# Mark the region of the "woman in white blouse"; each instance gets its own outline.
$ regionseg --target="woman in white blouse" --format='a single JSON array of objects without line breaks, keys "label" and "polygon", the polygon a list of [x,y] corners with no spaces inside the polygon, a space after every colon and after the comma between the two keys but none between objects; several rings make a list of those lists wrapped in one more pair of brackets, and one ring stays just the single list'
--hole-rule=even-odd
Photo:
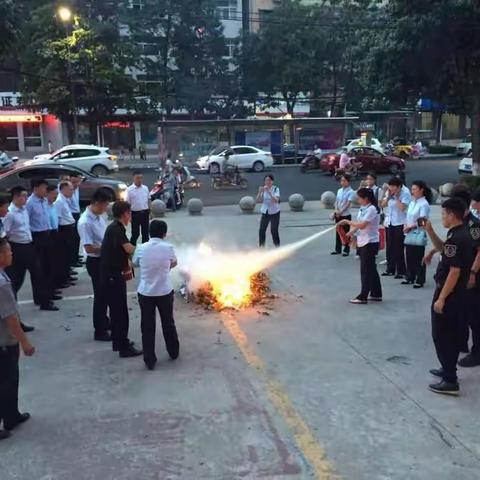
[{"label": "woman in white blouse", "polygon": [[379,235],[380,211],[373,191],[368,188],[362,188],[357,191],[357,196],[360,207],[356,221],[351,221],[345,220],[340,223],[350,225],[351,229],[346,236],[352,237],[355,234],[360,259],[361,281],[361,290],[360,295],[349,301],[354,304],[367,304],[368,300],[378,302],[382,301],[382,288],[376,264],[376,258],[379,248]]},{"label": "woman in white blouse", "polygon": [[411,190],[412,200],[408,207],[404,229],[405,237],[405,255],[407,272],[406,277],[402,284],[407,285],[413,284],[413,288],[422,288],[425,282],[426,276],[426,267],[423,261],[425,253],[425,247],[427,243],[427,237],[424,230],[420,228],[420,224],[430,216],[430,204],[432,197],[432,192],[424,181],[413,181]]},{"label": "woman in white blouse", "polygon": [[257,196],[257,202],[261,203],[261,214],[262,214],[259,231],[259,246],[264,248],[266,239],[266,231],[269,223],[273,242],[276,248],[280,246],[279,226],[280,218],[280,191],[278,187],[274,185],[274,175],[269,174],[264,177],[264,185],[259,188]]}]

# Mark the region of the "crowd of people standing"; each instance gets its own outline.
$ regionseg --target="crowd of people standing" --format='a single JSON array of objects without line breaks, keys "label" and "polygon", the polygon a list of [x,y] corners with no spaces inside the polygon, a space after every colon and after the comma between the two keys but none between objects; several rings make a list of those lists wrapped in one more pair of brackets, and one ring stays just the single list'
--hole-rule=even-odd
[{"label": "crowd of people standing", "polygon": [[[440,394],[459,395],[457,364],[466,368],[480,365],[480,188],[472,193],[464,184],[454,186],[451,197],[442,203],[442,225],[449,230],[446,239],[442,240],[436,233],[430,220],[432,192],[425,182],[420,180],[412,182],[410,190],[399,177],[392,177],[383,191],[376,185],[375,175],[370,174],[367,183],[356,192],[351,188],[349,176],[345,175],[341,178],[341,186],[337,194],[333,217],[338,225],[334,255],[348,256],[351,244],[355,245],[360,261],[361,290],[359,295],[349,301],[353,304],[362,305],[383,300],[381,279],[377,269],[377,257],[379,253],[381,230],[386,229],[386,270],[380,276],[401,280],[401,285],[411,285],[415,289],[423,288],[427,280],[426,271],[435,253],[440,253],[440,260],[434,277],[435,287],[431,309],[432,335],[441,368],[429,371],[440,380],[428,386],[431,390]],[[360,205],[356,221],[351,219],[350,208],[355,197]],[[429,237],[434,247],[426,254]],[[467,354],[459,360],[459,356],[462,352]],[[470,349],[469,344],[470,331],[472,338]]]},{"label": "crowd of people standing", "polygon": [[[89,206],[80,214],[79,191],[81,177],[62,178],[57,185],[49,185],[47,181],[40,179],[32,181],[32,194],[21,186],[12,188],[9,197],[0,197],[0,421],[5,429],[0,429],[0,439],[8,438],[13,429],[30,418],[29,413],[20,413],[18,407],[19,370],[18,365],[20,346],[26,355],[34,355],[35,349],[24,333],[35,329],[21,322],[16,297],[23,284],[27,270],[30,274],[34,302],[42,310],[56,313],[59,309],[54,302],[61,299],[63,290],[76,284],[76,267],[83,266],[83,259],[79,257],[80,245],[83,251],[86,269],[91,280],[93,292],[93,340],[110,343],[113,352],[117,352],[120,358],[136,357],[143,354],[146,367],[151,371],[155,366],[155,313],[159,311],[167,350],[172,360],[179,356],[179,342],[173,314],[173,289],[168,274],[177,264],[173,247],[165,241],[168,224],[159,220],[150,220],[149,189],[143,185],[142,175],[136,172],[127,193],[128,201],[115,201],[112,206],[113,221],[107,227],[106,214],[112,199],[109,189],[100,188],[94,192]],[[126,283],[134,277],[133,263],[139,268],[138,296],[140,308],[143,350],[137,348],[129,338],[129,313]],[[132,236],[128,239],[126,227],[132,223]],[[140,230],[143,244],[137,246]]]}]

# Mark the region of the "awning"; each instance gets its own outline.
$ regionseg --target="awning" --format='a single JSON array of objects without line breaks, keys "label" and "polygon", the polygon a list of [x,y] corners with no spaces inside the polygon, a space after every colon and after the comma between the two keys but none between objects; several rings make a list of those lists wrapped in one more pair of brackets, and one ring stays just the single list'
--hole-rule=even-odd
[{"label": "awning", "polygon": [[0,123],[18,123],[16,122],[25,123],[42,123],[42,116],[40,113],[24,111],[16,111],[0,110]]}]

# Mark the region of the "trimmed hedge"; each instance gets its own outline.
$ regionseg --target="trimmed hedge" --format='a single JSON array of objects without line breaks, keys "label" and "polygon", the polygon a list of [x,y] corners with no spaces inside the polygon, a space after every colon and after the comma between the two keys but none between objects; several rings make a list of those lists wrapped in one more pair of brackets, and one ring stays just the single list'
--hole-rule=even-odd
[{"label": "trimmed hedge", "polygon": [[429,153],[432,154],[452,154],[452,155],[456,153],[456,147],[454,146],[440,145],[430,145],[428,148]]}]

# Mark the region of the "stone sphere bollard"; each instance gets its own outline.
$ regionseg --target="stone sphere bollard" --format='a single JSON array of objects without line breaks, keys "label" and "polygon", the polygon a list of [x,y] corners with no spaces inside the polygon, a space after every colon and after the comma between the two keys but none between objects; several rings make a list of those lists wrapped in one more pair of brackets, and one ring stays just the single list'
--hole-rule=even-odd
[{"label": "stone sphere bollard", "polygon": [[438,191],[436,189],[432,188],[431,187],[432,199],[432,204],[436,204],[438,202],[440,195]]},{"label": "stone sphere bollard", "polygon": [[325,191],[321,196],[321,202],[323,207],[329,209],[333,209],[335,204],[336,199],[336,195],[333,192],[329,191]]},{"label": "stone sphere bollard", "polygon": [[440,186],[440,191],[441,195],[445,197],[449,197],[452,195],[452,191],[454,187],[454,184],[452,183],[446,183]]},{"label": "stone sphere bollard", "polygon": [[239,202],[239,206],[242,212],[245,213],[253,213],[256,204],[255,199],[251,196],[245,196],[241,198]]},{"label": "stone sphere bollard", "polygon": [[165,216],[166,208],[166,203],[159,199],[155,199],[151,204],[151,209],[150,207],[152,219],[153,218],[158,218],[163,217]]},{"label": "stone sphere bollard", "polygon": [[295,212],[299,212],[303,210],[304,205],[305,201],[303,196],[299,193],[295,193],[290,196],[288,200],[289,204],[291,210]]},{"label": "stone sphere bollard", "polygon": [[201,214],[203,207],[203,203],[201,199],[196,198],[191,198],[188,202],[187,204],[187,208],[190,215],[201,215]]}]

